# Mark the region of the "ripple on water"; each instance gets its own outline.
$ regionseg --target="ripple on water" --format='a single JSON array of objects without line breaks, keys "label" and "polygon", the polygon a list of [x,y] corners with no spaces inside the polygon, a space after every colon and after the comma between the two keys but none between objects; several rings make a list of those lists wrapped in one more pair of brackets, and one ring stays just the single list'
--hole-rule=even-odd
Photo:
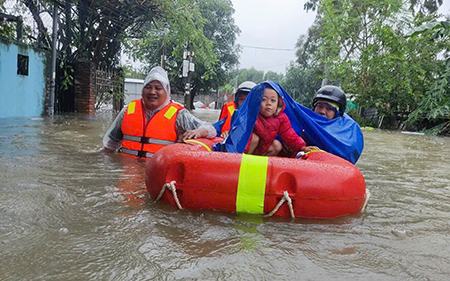
[{"label": "ripple on water", "polygon": [[[362,215],[327,221],[303,220],[290,221],[204,212],[179,211],[163,203],[153,203],[146,193],[143,174],[145,162],[113,154],[98,153],[102,135],[111,120],[103,116],[96,119],[74,116],[40,120],[0,122],[0,247],[2,258],[0,280],[165,280],[170,279],[249,280],[349,280],[392,280],[413,279],[448,280],[450,257],[448,249],[450,182],[449,168],[450,140],[446,138],[411,136],[377,130],[373,132],[365,132],[365,150],[358,164],[362,171],[372,195],[366,212]],[[212,118],[204,112],[195,112],[201,117]]]}]

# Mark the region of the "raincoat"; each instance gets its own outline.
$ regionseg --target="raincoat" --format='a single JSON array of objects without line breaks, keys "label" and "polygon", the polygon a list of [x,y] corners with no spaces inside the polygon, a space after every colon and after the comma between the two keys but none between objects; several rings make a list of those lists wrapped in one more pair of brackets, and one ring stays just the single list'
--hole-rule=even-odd
[{"label": "raincoat", "polygon": [[245,101],[238,111],[234,114],[229,135],[223,143],[216,144],[214,148],[217,151],[224,151],[238,153],[243,153],[247,144],[254,127],[256,119],[258,115],[263,92],[266,87],[272,87],[279,95],[283,100],[285,107],[284,113],[287,115],[295,132],[305,140],[308,145],[313,146],[317,146],[322,149],[345,159],[353,163],[356,163],[362,152],[364,145],[363,135],[359,126],[351,117],[346,114],[330,120],[317,114],[308,108],[294,101],[280,85],[271,81],[267,81],[261,83],[254,87]]}]

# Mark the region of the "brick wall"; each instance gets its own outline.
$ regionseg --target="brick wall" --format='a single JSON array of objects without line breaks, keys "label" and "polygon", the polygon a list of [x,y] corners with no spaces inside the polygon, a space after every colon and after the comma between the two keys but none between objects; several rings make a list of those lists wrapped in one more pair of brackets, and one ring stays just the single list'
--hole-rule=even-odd
[{"label": "brick wall", "polygon": [[95,69],[91,63],[87,62],[78,62],[75,67],[74,77],[75,95],[75,111],[78,112],[91,114],[95,114],[95,106],[96,100],[94,86],[94,81]]}]

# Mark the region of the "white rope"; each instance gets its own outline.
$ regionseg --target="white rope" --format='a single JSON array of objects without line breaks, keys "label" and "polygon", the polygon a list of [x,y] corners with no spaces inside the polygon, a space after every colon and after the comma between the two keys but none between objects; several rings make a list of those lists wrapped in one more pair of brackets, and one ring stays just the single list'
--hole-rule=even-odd
[{"label": "white rope", "polygon": [[365,199],[364,203],[361,209],[361,213],[364,212],[367,206],[369,198],[370,198],[370,194],[371,195],[369,190],[367,189],[366,188]]},{"label": "white rope", "polygon": [[170,190],[172,192],[175,202],[179,210],[183,209],[179,201],[176,191],[176,185],[175,187],[176,181],[172,181],[168,183],[166,183],[164,184],[159,194],[155,200],[155,202],[158,202],[162,197],[166,189]]},{"label": "white rope", "polygon": [[295,219],[294,211],[293,209],[292,200],[289,196],[288,192],[284,190],[283,195],[283,196],[277,204],[272,211],[265,215],[263,216],[266,217],[270,217],[276,213],[285,201],[286,202],[287,202],[289,209],[291,217],[291,219]]}]

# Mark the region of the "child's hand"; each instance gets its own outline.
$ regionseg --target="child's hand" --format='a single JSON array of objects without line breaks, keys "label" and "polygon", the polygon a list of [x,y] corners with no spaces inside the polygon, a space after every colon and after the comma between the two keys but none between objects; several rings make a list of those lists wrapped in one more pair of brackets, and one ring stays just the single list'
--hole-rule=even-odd
[{"label": "child's hand", "polygon": [[320,149],[318,147],[314,146],[307,146],[305,147],[300,151],[296,154],[295,158],[299,159],[303,157],[306,153],[308,153],[312,151],[320,151]]},{"label": "child's hand", "polygon": [[229,133],[228,131],[224,131],[226,132],[222,132],[221,137],[225,139],[228,137]]},{"label": "child's hand", "polygon": [[310,152],[315,150],[319,150],[321,149],[316,146],[307,146],[302,150],[305,152]]},{"label": "child's hand", "polygon": [[304,151],[300,151],[296,154],[295,158],[298,159],[302,158],[306,153]]}]

